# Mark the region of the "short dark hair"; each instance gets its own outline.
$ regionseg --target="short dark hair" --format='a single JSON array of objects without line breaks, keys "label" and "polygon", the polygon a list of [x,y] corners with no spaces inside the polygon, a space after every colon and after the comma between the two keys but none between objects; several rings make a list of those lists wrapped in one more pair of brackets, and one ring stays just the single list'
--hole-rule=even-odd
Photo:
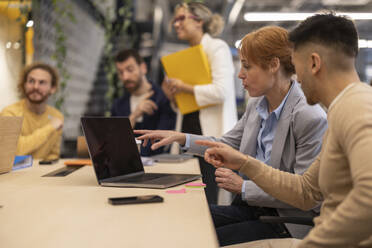
[{"label": "short dark hair", "polygon": [[139,55],[138,51],[134,49],[127,49],[119,51],[115,57],[115,62],[119,62],[120,63],[125,61],[131,57],[132,57],[136,60],[137,64],[140,64],[144,62],[143,58]]},{"label": "short dark hair", "polygon": [[342,52],[349,57],[356,57],[358,53],[358,34],[353,21],[345,16],[336,16],[335,13],[329,12],[330,13],[317,14],[308,18],[299,24],[289,35],[289,39],[293,44],[294,50],[308,42],[312,42],[327,46],[332,47]]},{"label": "short dark hair", "polygon": [[27,80],[27,78],[30,72],[36,69],[40,69],[45,71],[49,73],[51,77],[52,81],[51,82],[51,86],[56,88],[57,90],[58,88],[59,80],[59,76],[57,71],[54,67],[42,62],[35,62],[27,66],[22,70],[18,84],[17,88],[19,93],[21,97],[25,97],[26,96],[24,86]]}]

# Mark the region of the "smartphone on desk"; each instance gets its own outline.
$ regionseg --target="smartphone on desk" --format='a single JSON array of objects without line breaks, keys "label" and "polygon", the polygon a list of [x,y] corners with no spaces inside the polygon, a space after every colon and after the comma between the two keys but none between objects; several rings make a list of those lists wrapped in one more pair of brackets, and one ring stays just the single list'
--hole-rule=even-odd
[{"label": "smartphone on desk", "polygon": [[136,196],[124,197],[120,197],[108,198],[108,202],[113,205],[133,204],[146,203],[150,203],[163,202],[163,198],[161,196],[157,195],[145,195],[141,196]]},{"label": "smartphone on desk", "polygon": [[39,165],[50,165],[55,163],[58,162],[58,159],[53,159],[55,160],[41,160],[39,161]]}]

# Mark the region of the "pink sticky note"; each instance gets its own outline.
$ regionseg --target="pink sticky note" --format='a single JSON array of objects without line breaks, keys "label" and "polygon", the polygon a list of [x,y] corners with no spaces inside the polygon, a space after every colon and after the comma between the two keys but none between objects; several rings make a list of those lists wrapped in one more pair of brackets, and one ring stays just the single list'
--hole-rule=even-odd
[{"label": "pink sticky note", "polygon": [[177,190],[167,190],[166,193],[175,194],[181,194],[186,193],[186,189],[184,187],[183,189]]},{"label": "pink sticky note", "polygon": [[207,185],[203,183],[199,183],[191,182],[192,183],[187,183],[186,186],[189,187],[204,187]]}]

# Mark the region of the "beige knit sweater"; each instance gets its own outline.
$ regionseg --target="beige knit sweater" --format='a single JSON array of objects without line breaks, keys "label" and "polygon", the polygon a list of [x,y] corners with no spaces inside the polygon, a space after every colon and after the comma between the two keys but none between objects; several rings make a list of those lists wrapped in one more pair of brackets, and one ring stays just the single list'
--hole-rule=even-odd
[{"label": "beige knit sweater", "polygon": [[315,226],[298,247],[372,247],[372,87],[362,83],[354,83],[340,94],[330,107],[328,113],[328,129],[324,135],[321,153],[303,176],[282,172],[265,165],[261,162],[250,157],[241,168],[240,172],[244,173],[265,191],[278,199],[305,210],[312,208],[316,203],[323,200],[320,216],[315,219]]}]

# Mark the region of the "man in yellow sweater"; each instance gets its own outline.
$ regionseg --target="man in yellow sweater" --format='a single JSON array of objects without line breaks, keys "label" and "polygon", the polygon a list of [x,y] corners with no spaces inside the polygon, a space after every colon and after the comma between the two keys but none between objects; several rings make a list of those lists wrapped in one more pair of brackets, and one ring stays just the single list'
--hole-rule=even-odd
[{"label": "man in yellow sweater", "polygon": [[31,155],[35,158],[39,159],[50,160],[58,159],[60,154],[60,147],[63,122],[63,115],[56,109],[47,104],[48,97],[55,93],[58,87],[58,75],[55,69],[47,64],[39,63],[35,63],[26,67],[22,73],[18,85],[18,89],[22,99],[16,103],[4,108],[1,114],[3,116],[23,116],[23,122],[21,134],[18,142],[17,151],[17,155]]},{"label": "man in yellow sweater", "polygon": [[319,216],[314,219],[315,226],[303,240],[286,239],[282,240],[265,240],[236,245],[231,247],[263,248],[274,247],[329,248],[372,247],[372,88],[365,83],[361,83],[354,65],[358,50],[358,34],[352,21],[344,17],[336,16],[332,14],[320,14],[308,18],[290,33],[290,39],[294,45],[292,56],[298,78],[309,104],[323,103],[328,109],[328,129],[324,135],[322,149],[319,156],[302,176],[276,170],[253,158],[245,155],[224,144],[198,140],[197,144],[210,146],[205,153],[205,160],[217,167],[222,166],[237,170],[246,175],[267,193],[282,201],[304,210],[310,209],[322,200],[323,202]]}]

